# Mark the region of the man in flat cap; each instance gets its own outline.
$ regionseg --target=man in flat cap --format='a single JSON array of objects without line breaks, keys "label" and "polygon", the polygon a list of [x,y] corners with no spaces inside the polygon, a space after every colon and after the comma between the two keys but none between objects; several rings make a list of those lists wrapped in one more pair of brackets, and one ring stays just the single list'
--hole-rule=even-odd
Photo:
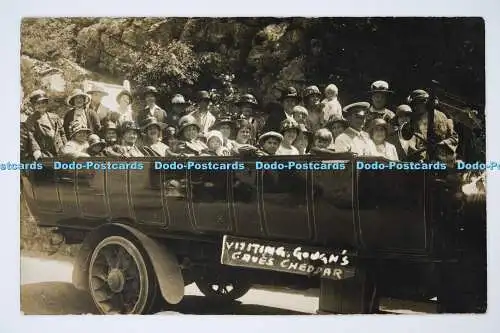
[{"label": "man in flat cap", "polygon": [[368,135],[363,129],[365,125],[366,117],[370,104],[366,102],[358,102],[346,106],[343,111],[350,126],[345,131],[336,138],[334,144],[336,152],[350,152],[365,156],[376,156],[377,154],[375,145]]},{"label": "man in flat cap", "polygon": [[147,118],[152,117],[156,118],[158,122],[166,123],[167,119],[167,114],[165,110],[164,110],[156,104],[156,99],[158,94],[158,90],[152,86],[147,86],[143,94],[146,105],[146,107],[137,114],[136,124],[142,124]]}]

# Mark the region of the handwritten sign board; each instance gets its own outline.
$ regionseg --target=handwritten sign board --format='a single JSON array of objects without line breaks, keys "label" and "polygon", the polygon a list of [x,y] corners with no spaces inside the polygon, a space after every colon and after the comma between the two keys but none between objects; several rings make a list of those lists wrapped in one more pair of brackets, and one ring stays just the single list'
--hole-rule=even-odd
[{"label": "handwritten sign board", "polygon": [[270,270],[336,280],[340,280],[350,278],[355,275],[355,269],[352,254],[346,250],[326,250],[321,248],[306,246],[300,246],[263,240],[250,239],[225,235],[223,239],[221,258],[221,263],[225,265]]}]

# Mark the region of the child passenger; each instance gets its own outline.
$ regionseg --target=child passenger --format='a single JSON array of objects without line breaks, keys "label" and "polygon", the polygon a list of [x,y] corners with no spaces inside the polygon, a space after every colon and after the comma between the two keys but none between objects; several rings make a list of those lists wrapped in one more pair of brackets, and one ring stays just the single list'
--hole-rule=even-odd
[{"label": "child passenger", "polygon": [[374,143],[377,151],[379,155],[386,158],[390,160],[398,160],[397,150],[395,146],[387,141],[389,130],[389,126],[387,122],[383,119],[377,118],[372,121],[371,126],[369,132],[370,136]]},{"label": "child passenger", "polygon": [[224,140],[223,135],[220,131],[213,130],[209,132],[208,132],[206,136],[207,140],[207,146],[208,148],[203,152],[205,153],[212,156],[230,156],[230,151],[223,144]]},{"label": "child passenger", "polygon": [[276,151],[276,155],[299,155],[299,152],[297,148],[293,146],[293,144],[300,132],[299,128],[299,124],[293,119],[286,119],[282,121],[280,130],[283,137],[280,145],[278,150]]}]

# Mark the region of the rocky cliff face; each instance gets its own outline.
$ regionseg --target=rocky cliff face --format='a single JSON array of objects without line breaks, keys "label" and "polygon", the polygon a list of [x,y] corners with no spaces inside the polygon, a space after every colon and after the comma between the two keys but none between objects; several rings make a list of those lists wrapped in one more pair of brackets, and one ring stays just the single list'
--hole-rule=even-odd
[{"label": "rocky cliff face", "polygon": [[[220,88],[220,74],[236,73],[235,83],[242,90],[252,90],[262,102],[271,99],[273,88],[293,85],[299,88],[315,83],[322,88],[332,82],[340,86],[340,97],[345,102],[367,98],[364,94],[373,80],[382,79],[389,81],[396,90],[395,104],[401,102],[411,89],[427,87],[431,79],[440,80],[448,89],[478,105],[484,104],[484,26],[481,19],[433,19],[305,18],[111,18],[72,18],[68,19],[24,19],[22,25],[22,54],[60,69],[68,87],[81,77],[80,73],[69,74],[75,70],[89,76],[104,75],[115,84],[129,78],[133,87],[139,88],[150,84],[158,86],[164,94],[164,104],[179,90],[190,97],[196,89]],[[27,92],[42,81],[39,71],[26,71],[24,66],[22,80],[23,89]]]}]

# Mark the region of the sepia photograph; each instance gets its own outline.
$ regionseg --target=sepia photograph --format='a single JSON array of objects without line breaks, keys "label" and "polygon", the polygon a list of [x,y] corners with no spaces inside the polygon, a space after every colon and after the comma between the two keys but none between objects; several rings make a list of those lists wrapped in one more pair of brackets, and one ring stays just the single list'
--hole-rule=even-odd
[{"label": "sepia photograph", "polygon": [[463,313],[484,315],[488,310],[487,284],[486,171],[500,169],[500,165],[486,159],[486,111],[485,20],[480,17],[265,17],[171,17],[23,17],[20,23],[20,163],[2,161],[1,170],[20,170],[20,311],[25,315],[188,315],[235,315],[436,314]]}]

